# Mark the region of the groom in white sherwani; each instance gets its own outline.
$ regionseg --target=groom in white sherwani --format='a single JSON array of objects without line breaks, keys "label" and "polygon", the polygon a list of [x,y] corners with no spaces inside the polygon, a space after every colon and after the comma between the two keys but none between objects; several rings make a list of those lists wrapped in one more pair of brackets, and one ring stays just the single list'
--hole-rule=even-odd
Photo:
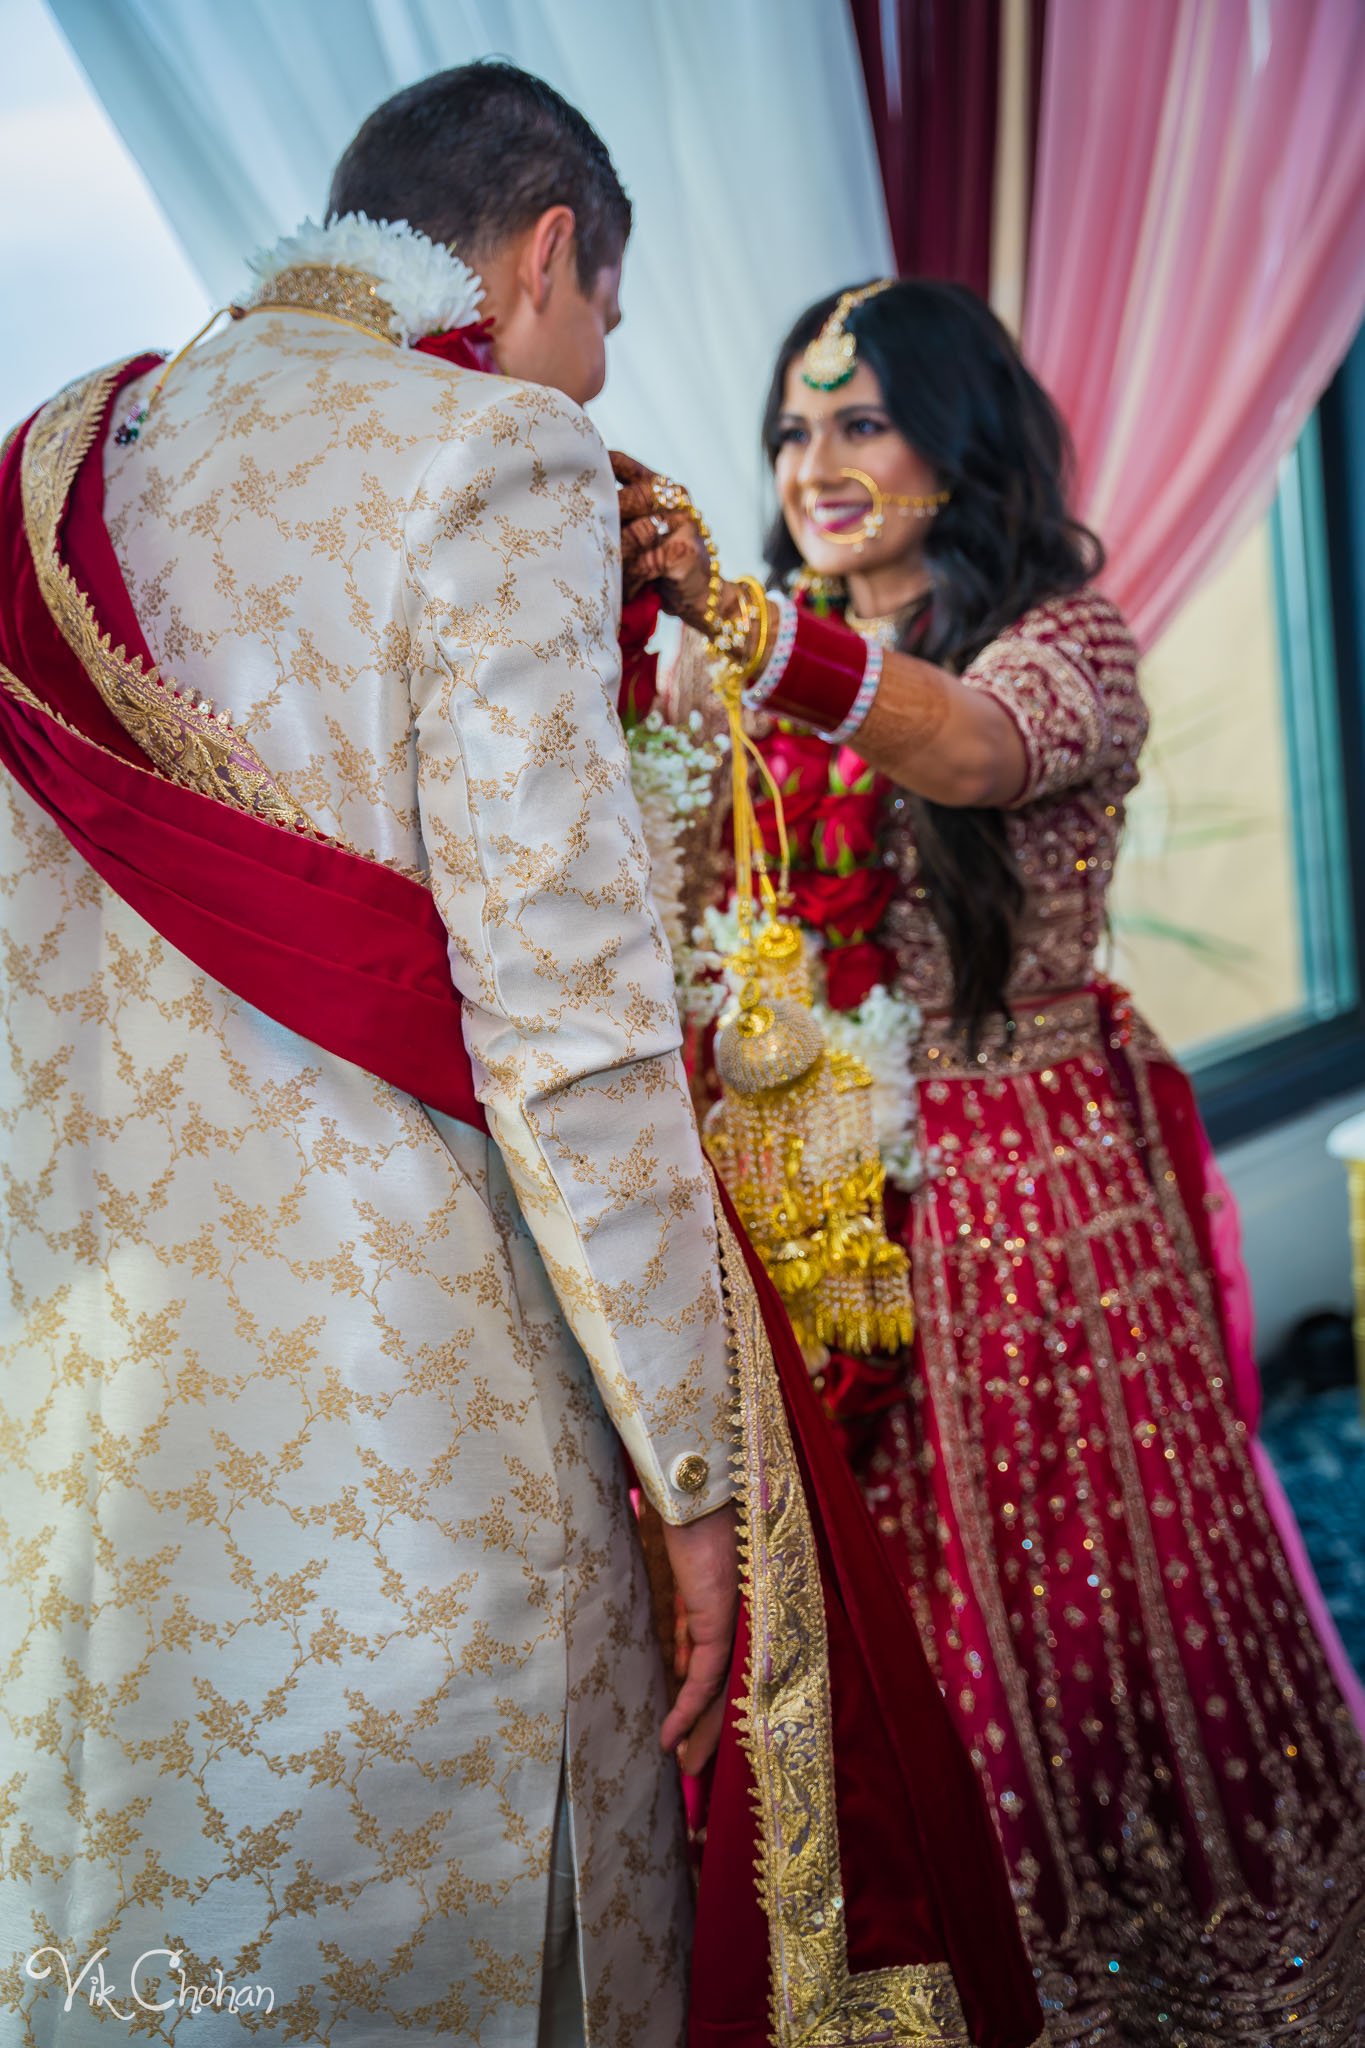
[{"label": "groom in white sherwani", "polygon": [[[6,959],[0,1109],[6,1172],[0,1347],[3,1404],[0,1899],[8,2041],[81,2048],[126,2011],[167,2040],[175,2020],[217,2042],[251,2021],[267,2038],[357,2048],[392,2042],[659,2048],[682,2042],[689,1903],[672,1748],[689,1735],[694,1766],[712,1741],[736,1600],[729,1458],[730,1386],[711,1191],[681,1065],[670,957],[656,921],[618,717],[619,513],[608,457],[580,406],[599,390],[631,212],[602,143],[554,92],[510,67],[487,64],[430,78],[377,111],[337,168],[332,215],[263,259],[242,315],[173,365],[134,376],[103,429],[104,521],[160,683],[122,673],[54,586],[54,613],[103,701],[157,770],[210,796],[248,786],[258,812],[429,886],[445,927],[486,1134],[276,1021],[155,933],[8,775],[0,775],[0,927]],[[58,397],[27,433],[23,497],[42,579],[61,504],[112,383],[94,377]],[[621,1447],[665,1528],[692,1635],[690,1678],[668,1721]]]}]

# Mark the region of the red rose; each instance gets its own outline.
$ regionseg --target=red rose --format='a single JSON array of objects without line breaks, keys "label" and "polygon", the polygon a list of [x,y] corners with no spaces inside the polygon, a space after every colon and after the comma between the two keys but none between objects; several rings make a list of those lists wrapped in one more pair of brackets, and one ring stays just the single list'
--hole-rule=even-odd
[{"label": "red rose", "polygon": [[493,350],[493,323],[491,319],[483,319],[462,327],[426,335],[412,344],[415,350],[435,356],[453,365],[487,373],[497,373]]},{"label": "red rose", "polygon": [[884,867],[856,869],[844,875],[815,872],[796,873],[792,878],[793,906],[797,916],[840,943],[852,943],[873,933],[880,923],[895,885],[895,875]]},{"label": "red rose", "polygon": [[865,865],[873,858],[878,838],[880,798],[875,792],[865,794],[829,795],[821,799],[812,834],[814,857],[820,869],[845,875],[856,867]]},{"label": "red rose", "polygon": [[830,770],[830,788],[835,793],[878,794],[889,786],[886,779],[870,768],[853,747],[841,746],[832,751]]},{"label": "red rose", "polygon": [[[813,858],[812,835],[822,799],[819,789],[798,789],[783,795],[782,806],[791,857],[794,862],[808,862]],[[754,813],[764,847],[771,863],[776,864],[780,851],[776,822],[776,807],[771,798],[757,801],[757,791],[765,785],[756,779]]]},{"label": "red rose", "polygon": [[831,1009],[842,1012],[857,1008],[877,984],[891,986],[895,971],[893,957],[885,947],[869,940],[848,945],[829,948],[824,957],[827,999]]},{"label": "red rose", "polygon": [[810,795],[818,799],[828,793],[832,750],[827,742],[809,733],[777,731],[761,742],[760,749],[776,784],[785,801],[799,795]]},{"label": "red rose", "polygon": [[657,655],[651,652],[638,655],[630,662],[624,662],[617,706],[623,726],[628,730],[641,723],[647,718],[657,699]]},{"label": "red rose", "polygon": [[618,712],[624,724],[630,726],[642,722],[653,707],[657,694],[657,655],[646,651],[657,627],[660,605],[657,592],[647,587],[623,605],[619,636],[622,659],[622,673],[618,699]]}]

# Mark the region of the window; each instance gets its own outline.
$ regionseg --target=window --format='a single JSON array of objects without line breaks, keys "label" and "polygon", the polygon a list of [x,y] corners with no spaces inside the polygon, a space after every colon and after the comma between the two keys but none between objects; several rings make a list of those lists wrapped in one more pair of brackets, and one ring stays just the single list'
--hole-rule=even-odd
[{"label": "window", "polygon": [[[1239,1137],[1365,1080],[1365,1020],[1360,997],[1362,895],[1360,773],[1353,634],[1340,606],[1334,623],[1328,506],[1336,513],[1337,573],[1350,587],[1355,576],[1348,490],[1324,469],[1349,467],[1349,412],[1336,388],[1284,466],[1273,510],[1190,602],[1143,664],[1153,726],[1112,897],[1113,969],[1192,1071],[1215,1139]],[[1358,377],[1365,411],[1365,352],[1360,342],[1344,374]]]}]

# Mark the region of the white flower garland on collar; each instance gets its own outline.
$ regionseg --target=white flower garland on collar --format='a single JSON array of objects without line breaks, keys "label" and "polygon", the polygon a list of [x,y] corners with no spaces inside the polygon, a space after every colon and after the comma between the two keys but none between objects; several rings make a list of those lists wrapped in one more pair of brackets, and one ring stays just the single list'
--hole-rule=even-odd
[{"label": "white flower garland on collar", "polygon": [[352,269],[373,278],[393,311],[392,337],[404,347],[430,334],[467,326],[476,320],[484,293],[481,279],[456,255],[404,221],[374,221],[362,212],[335,217],[322,226],[306,219],[293,234],[284,236],[271,248],[257,250],[247,265],[263,287],[284,272],[304,265]]}]

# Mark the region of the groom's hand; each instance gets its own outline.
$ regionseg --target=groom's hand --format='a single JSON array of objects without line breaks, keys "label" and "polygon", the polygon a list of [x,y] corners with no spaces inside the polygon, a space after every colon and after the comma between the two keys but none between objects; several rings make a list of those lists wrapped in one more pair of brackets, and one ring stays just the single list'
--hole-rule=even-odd
[{"label": "groom's hand", "polygon": [[710,581],[710,557],[690,503],[672,507],[667,500],[679,488],[627,455],[614,451],[610,458],[619,489],[622,532],[623,594],[627,601],[648,583],[656,586],[663,609],[704,632]]},{"label": "groom's hand", "polygon": [[676,1753],[682,1769],[693,1776],[701,1771],[717,1748],[725,1706],[725,1687],[730,1668],[738,1604],[738,1562],[735,1509],[727,1505],[683,1527],[664,1525],[663,1536],[679,1602],[676,1674],[684,1681],[661,1731],[661,1746]]}]

